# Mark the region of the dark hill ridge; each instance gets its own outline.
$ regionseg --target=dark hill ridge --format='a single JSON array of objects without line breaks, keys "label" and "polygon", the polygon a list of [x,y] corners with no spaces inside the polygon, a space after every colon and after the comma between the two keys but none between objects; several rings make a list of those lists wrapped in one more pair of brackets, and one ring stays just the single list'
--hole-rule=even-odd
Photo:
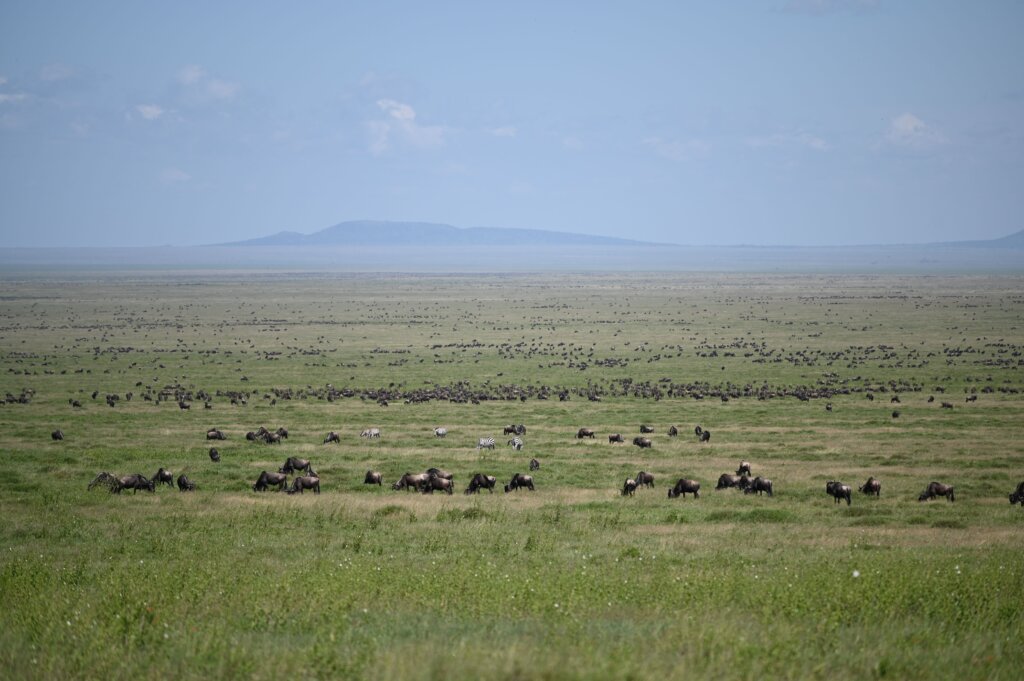
[{"label": "dark hill ridge", "polygon": [[491,228],[458,228],[450,225],[431,223],[375,221],[350,221],[341,223],[312,234],[284,231],[265,237],[217,245],[224,246],[365,246],[392,245],[415,246],[526,246],[549,245],[630,246],[652,246],[652,243],[618,238],[531,229]]}]

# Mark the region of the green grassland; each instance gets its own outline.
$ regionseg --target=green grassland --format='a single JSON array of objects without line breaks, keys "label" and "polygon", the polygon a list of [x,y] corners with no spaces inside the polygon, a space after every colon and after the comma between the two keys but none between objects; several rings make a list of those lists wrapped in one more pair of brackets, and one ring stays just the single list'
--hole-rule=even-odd
[{"label": "green grassland", "polygon": [[[1018,276],[844,276],[747,274],[354,275],[236,272],[73,273],[0,280],[0,452],[5,460],[0,480],[0,676],[7,678],[183,678],[554,679],[775,678],[1018,679],[1024,662],[1024,509],[1006,501],[1024,474],[1024,279]],[[311,458],[322,480],[322,495],[257,494],[250,489],[261,470],[276,470],[288,455]],[[85,486],[99,471],[152,474],[161,466],[188,474],[199,489],[112,494]],[[434,465],[455,473],[454,496],[393,492],[387,483]],[[461,494],[473,472],[489,473],[503,482],[539,459],[535,492]],[[713,489],[720,473],[733,472],[741,459],[775,483],[774,498]],[[829,479],[859,486],[870,474],[882,480],[882,496],[836,505],[824,492]],[[957,485],[956,502],[916,500],[931,479]],[[280,446],[247,442],[243,434],[262,425],[291,431]],[[701,498],[668,499],[665,491],[681,476],[702,482]],[[622,482],[642,469],[654,473],[656,486],[623,498]],[[505,446],[502,426],[526,424],[522,453]],[[655,426],[651,450],[629,445],[642,423]],[[194,394],[187,411],[157,396],[177,390]],[[384,488],[361,484],[368,468],[384,472]],[[473,400],[424,399],[450,389]],[[204,440],[211,426],[227,432],[225,443]],[[478,437],[497,439],[494,452],[476,450]],[[698,423],[714,434],[704,445],[692,433]],[[581,425],[598,432],[593,441],[573,437]],[[358,437],[368,426],[382,429],[380,441]],[[342,443],[322,444],[332,429]],[[607,443],[618,431],[627,444]],[[209,461],[211,443],[223,460]]]}]

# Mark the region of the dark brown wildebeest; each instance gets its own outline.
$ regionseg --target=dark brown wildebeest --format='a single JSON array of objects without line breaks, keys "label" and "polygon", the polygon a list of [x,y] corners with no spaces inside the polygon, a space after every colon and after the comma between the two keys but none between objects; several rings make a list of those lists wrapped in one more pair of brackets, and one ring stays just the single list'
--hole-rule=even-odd
[{"label": "dark brown wildebeest", "polygon": [[392,485],[393,490],[397,490],[406,489],[407,491],[416,490],[420,490],[429,481],[429,475],[425,473],[417,474],[413,474],[406,472],[397,482]]},{"label": "dark brown wildebeest", "polygon": [[370,470],[366,472],[364,479],[364,484],[375,484],[382,487],[382,474],[379,472]]},{"label": "dark brown wildebeest", "polygon": [[766,492],[771,498],[773,495],[773,487],[772,480],[756,476],[744,490],[745,494],[757,493],[759,496]]},{"label": "dark brown wildebeest", "polygon": [[945,401],[941,403],[941,407],[947,409],[952,409],[954,408],[952,403]]},{"label": "dark brown wildebeest", "polygon": [[117,476],[105,471],[97,475],[89,484],[87,488],[89,490],[98,485],[102,485],[111,488],[117,483]]},{"label": "dark brown wildebeest", "polygon": [[930,395],[927,401],[929,403],[933,403],[935,399],[934,396],[935,395]]},{"label": "dark brown wildebeest", "polygon": [[653,444],[649,438],[644,438],[639,436],[632,439],[632,444],[641,448],[651,448]]},{"label": "dark brown wildebeest", "polygon": [[654,427],[642,424],[640,426],[640,434],[649,434],[654,432]]},{"label": "dark brown wildebeest", "polygon": [[615,433],[608,436],[608,443],[624,443],[624,439],[622,435],[618,433]]},{"label": "dark brown wildebeest", "polygon": [[215,428],[211,428],[206,433],[206,440],[227,440],[226,436],[223,432]]},{"label": "dark brown wildebeest", "polygon": [[673,425],[669,428],[667,433],[669,437],[674,437],[678,435],[678,430],[676,426]]},{"label": "dark brown wildebeest", "polygon": [[504,490],[506,493],[521,488],[527,488],[531,491],[535,491],[534,483],[532,476],[515,473],[512,477],[509,483],[504,486]]},{"label": "dark brown wildebeest", "polygon": [[177,481],[177,485],[180,492],[184,492],[195,491],[196,487],[194,482],[193,482],[183,473],[178,476]]},{"label": "dark brown wildebeest", "polygon": [[111,489],[111,492],[119,494],[124,489],[132,489],[134,495],[140,488],[151,492],[155,492],[155,483],[147,479],[138,473],[118,478],[116,482]]},{"label": "dark brown wildebeest", "polygon": [[828,402],[825,407],[826,411],[831,412],[833,411],[833,406],[831,402]]},{"label": "dark brown wildebeest", "polygon": [[899,418],[900,414],[901,413],[897,410],[894,410],[891,415],[892,418],[894,419]]},{"label": "dark brown wildebeest", "polygon": [[262,437],[263,441],[268,444],[280,444],[282,440],[281,436],[273,432],[266,432]]},{"label": "dark brown wildebeest", "polygon": [[443,491],[450,495],[453,494],[453,490],[454,488],[452,480],[436,476],[430,476],[425,486],[423,486],[422,493],[427,494],[433,494],[435,490]]},{"label": "dark brown wildebeest", "polygon": [[860,492],[870,495],[873,494],[877,497],[880,497],[880,493],[881,485],[880,481],[872,476],[870,476],[864,484],[858,488]]},{"label": "dark brown wildebeest", "polygon": [[866,395],[866,399],[870,400],[868,401],[873,401],[874,399],[874,395],[871,393],[867,393]]},{"label": "dark brown wildebeest", "polygon": [[653,488],[654,486],[654,478],[653,474],[641,470],[635,477],[635,481],[638,487],[643,486]]},{"label": "dark brown wildebeest", "polygon": [[926,488],[919,497],[918,501],[923,501],[942,496],[946,497],[951,502],[955,501],[954,486],[932,481]]},{"label": "dark brown wildebeest", "polygon": [[965,402],[969,403],[972,402],[976,402],[977,400],[977,395],[971,395],[966,398]]},{"label": "dark brown wildebeest", "polygon": [[721,475],[716,486],[716,490],[736,487],[742,489],[749,485],[750,479],[746,475],[732,474],[725,473]]},{"label": "dark brown wildebeest", "polygon": [[64,440],[64,435],[62,430],[58,429],[51,432],[51,439],[55,441],[60,441]]},{"label": "dark brown wildebeest", "polygon": [[245,436],[247,441],[255,441],[259,439],[256,433],[252,431],[248,431]]},{"label": "dark brown wildebeest", "polygon": [[340,437],[338,433],[332,431],[327,434],[324,440],[324,444],[331,443],[340,443]]},{"label": "dark brown wildebeest", "polygon": [[284,427],[280,427],[274,432],[278,437],[282,439],[287,439],[289,435],[288,429]]},{"label": "dark brown wildebeest", "polygon": [[695,480],[680,478],[674,486],[668,490],[668,498],[676,498],[682,495],[685,499],[685,494],[692,493],[695,499],[699,497],[700,483]]},{"label": "dark brown wildebeest", "polygon": [[627,478],[624,483],[621,494],[624,496],[633,496],[637,488],[637,481],[631,478]]},{"label": "dark brown wildebeest", "polygon": [[287,475],[282,473],[278,473],[262,471],[256,482],[253,486],[253,491],[262,492],[267,490],[269,486],[277,486],[279,491],[283,491],[287,485]]},{"label": "dark brown wildebeest", "polygon": [[287,494],[304,493],[304,489],[312,489],[315,494],[320,494],[320,477],[313,475],[294,477],[292,487],[287,490]]},{"label": "dark brown wildebeest", "polygon": [[699,437],[700,443],[705,443],[709,441],[711,437],[711,432],[706,429],[702,431]]},{"label": "dark brown wildebeest", "polygon": [[172,472],[161,467],[154,476],[153,480],[155,484],[160,484],[162,483],[173,488],[173,484],[174,480]]},{"label": "dark brown wildebeest", "polygon": [[520,436],[525,435],[526,431],[526,426],[522,424],[518,424],[515,426],[516,432],[515,434]]},{"label": "dark brown wildebeest", "polygon": [[437,477],[449,480],[453,480],[453,476],[450,472],[434,467],[427,469],[426,474],[430,477]]},{"label": "dark brown wildebeest", "polygon": [[851,505],[852,497],[852,490],[850,486],[837,481],[829,481],[826,485],[826,493],[834,497],[835,503],[839,503],[844,498],[847,502],[848,506]]},{"label": "dark brown wildebeest", "polygon": [[539,470],[541,466],[540,462],[536,458],[532,458],[529,463],[529,470],[532,471]]},{"label": "dark brown wildebeest", "polygon": [[517,435],[517,430],[515,425],[508,425],[503,428],[503,435],[510,435],[508,434]]},{"label": "dark brown wildebeest", "polygon": [[743,460],[745,461],[741,461],[736,472],[736,475],[743,475],[745,474],[749,476],[751,473],[751,464],[747,461]]},{"label": "dark brown wildebeest", "polygon": [[278,473],[289,474],[300,471],[304,471],[311,476],[316,476],[316,472],[312,470],[311,461],[296,457],[288,457],[283,466],[279,469]]},{"label": "dark brown wildebeest", "polygon": [[694,429],[695,436],[699,437],[698,438],[702,435],[703,431],[702,427],[700,425],[696,425]]},{"label": "dark brown wildebeest", "polygon": [[1015,491],[1009,494],[1009,500],[1011,504],[1019,503],[1024,507],[1024,480],[1018,484],[1018,485]]},{"label": "dark brown wildebeest", "polygon": [[219,452],[216,448],[210,448],[209,453],[209,458],[214,462],[218,462],[221,460]]},{"label": "dark brown wildebeest", "polygon": [[189,410],[190,408],[190,404],[184,401],[180,401],[179,400],[178,405],[181,410]]},{"label": "dark brown wildebeest", "polygon": [[581,427],[577,432],[576,439],[583,439],[584,437],[593,438],[595,437],[595,433],[591,428]]},{"label": "dark brown wildebeest", "polygon": [[899,396],[893,396],[889,402],[893,404],[897,404],[901,403]]},{"label": "dark brown wildebeest", "polygon": [[487,475],[480,473],[475,473],[464,493],[467,494],[473,494],[484,488],[488,489],[490,493],[493,493],[496,482],[496,477]]}]

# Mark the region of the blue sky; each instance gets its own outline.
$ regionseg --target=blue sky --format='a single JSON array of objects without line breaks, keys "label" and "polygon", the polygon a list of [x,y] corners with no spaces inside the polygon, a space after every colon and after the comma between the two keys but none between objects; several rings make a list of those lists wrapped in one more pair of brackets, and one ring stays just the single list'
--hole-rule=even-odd
[{"label": "blue sky", "polygon": [[1002,236],[1024,228],[1024,3],[869,0],[767,0],[760,2],[173,2],[34,2],[0,3],[0,246],[201,244],[256,237],[283,230],[312,232],[349,219],[415,220],[474,226],[551,229],[687,244],[807,244],[908,243]]}]

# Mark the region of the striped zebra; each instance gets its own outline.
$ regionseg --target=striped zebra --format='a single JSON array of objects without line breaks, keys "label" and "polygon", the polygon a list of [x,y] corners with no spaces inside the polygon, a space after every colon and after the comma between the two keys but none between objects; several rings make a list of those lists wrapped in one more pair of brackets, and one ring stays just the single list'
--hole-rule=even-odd
[{"label": "striped zebra", "polygon": [[522,438],[517,436],[509,440],[507,444],[512,447],[517,451],[522,450],[524,444]]},{"label": "striped zebra", "polygon": [[361,431],[360,437],[375,438],[380,438],[381,432],[379,428],[372,428]]},{"label": "striped zebra", "polygon": [[492,437],[488,437],[486,438],[479,438],[477,448],[478,450],[486,448],[492,450],[495,448],[495,439]]},{"label": "striped zebra", "polygon": [[443,427],[434,428],[434,433],[436,438],[442,438],[446,437],[447,433],[447,429]]}]

